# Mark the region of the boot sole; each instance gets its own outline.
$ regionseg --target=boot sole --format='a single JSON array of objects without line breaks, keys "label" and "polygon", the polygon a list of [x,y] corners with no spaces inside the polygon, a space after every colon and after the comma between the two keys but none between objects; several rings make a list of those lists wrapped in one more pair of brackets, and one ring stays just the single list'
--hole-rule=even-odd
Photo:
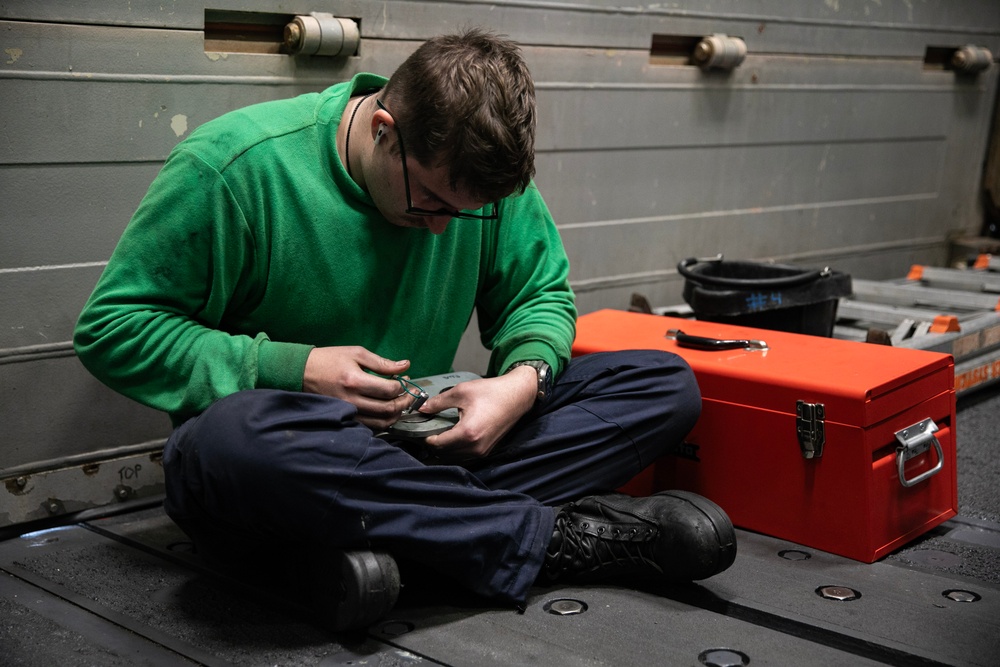
[{"label": "boot sole", "polygon": [[339,591],[330,598],[317,602],[323,607],[324,625],[337,632],[367,627],[387,615],[396,604],[400,590],[400,579],[398,567],[392,556],[384,552],[360,551],[350,551],[336,553],[329,565],[330,571],[339,577]]}]

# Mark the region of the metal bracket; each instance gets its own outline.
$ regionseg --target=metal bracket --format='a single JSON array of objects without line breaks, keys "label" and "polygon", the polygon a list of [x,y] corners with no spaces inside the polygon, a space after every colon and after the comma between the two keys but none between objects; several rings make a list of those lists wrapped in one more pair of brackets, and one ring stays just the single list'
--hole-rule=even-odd
[{"label": "metal bracket", "polygon": [[334,17],[331,13],[313,12],[307,15],[296,16],[284,29],[284,44],[291,55],[350,56],[357,54],[360,42],[360,32],[358,24],[354,19]]},{"label": "metal bracket", "polygon": [[[927,479],[941,471],[943,467],[943,454],[941,446],[938,440],[934,435],[938,428],[931,418],[929,418],[896,432],[895,436],[901,445],[896,449],[897,470],[900,483],[905,487],[912,487]],[[906,462],[928,451],[932,445],[936,451],[937,462],[934,467],[910,479],[905,478],[904,467]]]},{"label": "metal bracket", "polygon": [[825,408],[823,403],[808,403],[798,399],[796,406],[796,428],[800,447],[804,458],[809,459],[818,458],[822,456],[825,439]]}]

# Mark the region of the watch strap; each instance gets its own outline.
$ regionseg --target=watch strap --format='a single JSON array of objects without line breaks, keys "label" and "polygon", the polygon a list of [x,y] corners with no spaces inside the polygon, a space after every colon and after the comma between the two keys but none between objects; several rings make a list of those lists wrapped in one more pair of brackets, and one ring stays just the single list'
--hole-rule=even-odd
[{"label": "watch strap", "polygon": [[537,378],[537,383],[536,403],[544,402],[550,395],[553,382],[552,372],[551,368],[547,362],[540,360],[517,361],[508,368],[505,374],[518,367],[523,366],[529,366],[536,370]]}]

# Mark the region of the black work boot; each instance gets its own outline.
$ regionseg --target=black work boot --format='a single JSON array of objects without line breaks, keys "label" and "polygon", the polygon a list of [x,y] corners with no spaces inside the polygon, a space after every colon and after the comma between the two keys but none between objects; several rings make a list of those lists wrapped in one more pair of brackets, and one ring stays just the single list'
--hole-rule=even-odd
[{"label": "black work boot", "polygon": [[313,560],[309,567],[314,584],[310,591],[311,605],[318,615],[321,624],[335,631],[351,630],[366,627],[387,615],[397,602],[400,590],[400,577],[396,562],[389,553],[368,551],[337,551],[329,554],[322,565]]},{"label": "black work boot", "polygon": [[636,498],[620,494],[592,496],[561,507],[558,511],[552,540],[547,551],[540,579],[551,584],[560,581],[591,582],[613,580],[629,580],[652,575],[667,581],[679,582],[703,579],[724,571],[734,562],[736,554],[735,531],[729,518],[718,505],[701,496],[686,491],[664,491],[648,497]]}]

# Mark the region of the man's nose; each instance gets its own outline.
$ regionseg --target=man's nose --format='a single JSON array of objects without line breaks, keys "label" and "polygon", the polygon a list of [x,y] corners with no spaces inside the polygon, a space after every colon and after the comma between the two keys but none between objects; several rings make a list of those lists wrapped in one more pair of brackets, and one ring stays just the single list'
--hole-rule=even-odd
[{"label": "man's nose", "polygon": [[426,220],[427,229],[434,234],[440,234],[444,232],[453,218],[450,216],[434,216],[436,217],[431,217]]}]

